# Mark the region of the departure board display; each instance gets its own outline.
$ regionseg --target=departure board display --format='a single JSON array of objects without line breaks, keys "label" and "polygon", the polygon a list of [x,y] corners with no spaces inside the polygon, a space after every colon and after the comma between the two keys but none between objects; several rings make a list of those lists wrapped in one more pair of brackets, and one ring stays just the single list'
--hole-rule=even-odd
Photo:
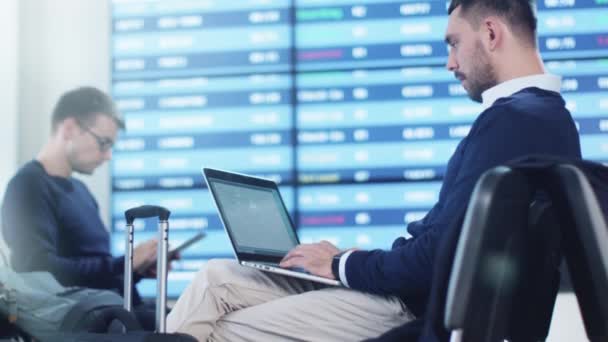
[{"label": "departure board display", "polygon": [[[169,295],[177,297],[208,258],[234,256],[201,174],[202,167],[213,167],[275,179],[304,243],[328,239],[340,247],[387,248],[397,236],[408,236],[404,226],[423,217],[436,201],[449,157],[483,108],[468,98],[459,81],[445,69],[447,50],[443,36],[447,23],[447,1],[248,0],[236,1],[202,0],[113,0],[112,5],[112,94],[128,125],[115,146],[112,163],[112,249],[117,255],[124,252],[124,210],[142,204],[159,204],[171,209],[170,240],[173,246],[204,229],[208,236],[184,252],[169,276]],[[539,0],[537,5],[539,46],[547,71],[562,76],[562,93],[579,129],[584,157],[608,163],[608,0]],[[136,243],[156,235],[156,221],[136,221]],[[145,279],[138,285],[144,296],[155,294],[155,281]]]},{"label": "departure board display", "polygon": [[[447,49],[444,40],[444,33],[447,26],[446,14],[449,3],[443,0],[431,1],[387,1],[295,0],[295,33],[296,65],[298,70],[323,70],[414,65],[442,65],[447,57]],[[538,19],[539,49],[544,58],[584,58],[605,56],[608,51],[608,2],[601,0],[538,0]]]},{"label": "departure board display", "polygon": [[230,1],[206,0],[146,1],[120,1],[113,1],[113,79],[133,79],[172,76],[186,76],[194,74],[213,74],[288,71],[291,65],[292,31],[290,8],[291,4],[289,0]]}]

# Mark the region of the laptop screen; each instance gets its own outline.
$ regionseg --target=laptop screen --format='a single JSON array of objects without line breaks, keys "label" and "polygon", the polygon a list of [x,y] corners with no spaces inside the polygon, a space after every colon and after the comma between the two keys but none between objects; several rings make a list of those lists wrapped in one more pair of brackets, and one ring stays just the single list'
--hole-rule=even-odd
[{"label": "laptop screen", "polygon": [[282,256],[298,244],[298,241],[286,210],[283,204],[278,190],[250,184],[246,184],[212,178],[208,178],[208,182],[215,196],[216,202],[224,223],[230,235],[237,253],[262,254]]}]

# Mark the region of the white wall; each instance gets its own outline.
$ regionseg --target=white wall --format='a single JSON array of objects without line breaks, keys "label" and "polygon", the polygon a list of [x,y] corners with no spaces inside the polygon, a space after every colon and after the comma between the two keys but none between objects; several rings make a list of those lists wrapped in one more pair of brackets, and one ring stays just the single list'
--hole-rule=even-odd
[{"label": "white wall", "polygon": [[[17,67],[18,63],[18,0],[3,0],[2,9],[0,12],[0,46],[4,47],[0,57],[0,95],[0,110],[2,110],[0,128],[0,203],[1,203],[6,184],[12,175],[16,170],[17,164],[17,143],[18,135],[17,131],[18,95],[17,91],[18,77]],[[9,254],[0,237],[0,249],[3,255]]]},{"label": "white wall", "polygon": [[0,126],[0,194],[3,194],[7,182],[15,171],[17,163],[17,93],[18,75],[17,71],[18,57],[18,53],[17,49],[18,45],[18,0],[5,0],[0,11],[0,46],[4,47],[0,57],[0,95],[0,103],[2,122]]},{"label": "white wall", "polygon": [[[83,85],[92,85],[108,92],[110,84],[110,44],[109,39],[110,27],[109,0],[11,0],[19,3],[19,53],[20,57],[19,74],[19,141],[18,160],[19,166],[33,158],[49,136],[51,111],[58,98],[64,91]],[[99,169],[90,177],[82,177],[98,200],[102,216],[106,222],[109,217],[109,200],[110,192],[109,169],[107,165]]]}]

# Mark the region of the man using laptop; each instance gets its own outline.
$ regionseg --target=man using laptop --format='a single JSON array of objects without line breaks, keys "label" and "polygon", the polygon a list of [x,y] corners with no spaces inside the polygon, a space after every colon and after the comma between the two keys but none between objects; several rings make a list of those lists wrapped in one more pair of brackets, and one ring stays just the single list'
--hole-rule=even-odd
[{"label": "man using laptop", "polygon": [[438,240],[445,230],[466,206],[475,183],[484,171],[518,157],[529,154],[544,154],[580,159],[580,146],[577,130],[561,96],[559,78],[545,73],[536,44],[536,22],[531,0],[453,0],[450,5],[446,41],[450,48],[447,67],[460,81],[472,99],[483,103],[486,108],[475,121],[468,135],[461,141],[449,162],[438,202],[423,219],[407,226],[411,239],[398,238],[389,250],[340,250],[328,242],[300,245],[288,253],[280,265],[284,267],[301,267],[316,275],[340,281],[344,287],[327,287],[317,283],[245,268],[232,261],[212,259],[198,274],[179,299],[168,319],[168,330],[192,334],[200,340],[243,341],[305,340],[310,341],[349,341],[375,337],[424,313]]}]

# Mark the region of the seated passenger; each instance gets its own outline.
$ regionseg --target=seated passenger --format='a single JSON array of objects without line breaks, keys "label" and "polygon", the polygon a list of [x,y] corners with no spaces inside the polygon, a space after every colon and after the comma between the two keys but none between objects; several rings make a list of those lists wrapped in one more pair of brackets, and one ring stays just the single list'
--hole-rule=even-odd
[{"label": "seated passenger", "polygon": [[[106,94],[95,88],[83,87],[62,94],[52,114],[52,134],[35,159],[25,164],[9,182],[2,205],[2,233],[11,252],[10,266],[17,272],[48,271],[63,285],[116,290],[122,293],[123,287],[124,257],[112,257],[110,250],[110,236],[100,217],[97,203],[84,183],[72,177],[73,172],[89,174],[112,157],[112,149],[119,128],[124,128],[124,123],[120,118],[113,102]],[[156,260],[157,242],[153,238],[137,246],[133,255],[136,282],[143,277],[154,277],[153,270],[139,270],[140,265]],[[153,310],[142,323],[148,328],[154,328],[154,310],[141,308],[141,312]],[[142,304],[141,298],[134,292],[134,304],[136,308]]]}]

